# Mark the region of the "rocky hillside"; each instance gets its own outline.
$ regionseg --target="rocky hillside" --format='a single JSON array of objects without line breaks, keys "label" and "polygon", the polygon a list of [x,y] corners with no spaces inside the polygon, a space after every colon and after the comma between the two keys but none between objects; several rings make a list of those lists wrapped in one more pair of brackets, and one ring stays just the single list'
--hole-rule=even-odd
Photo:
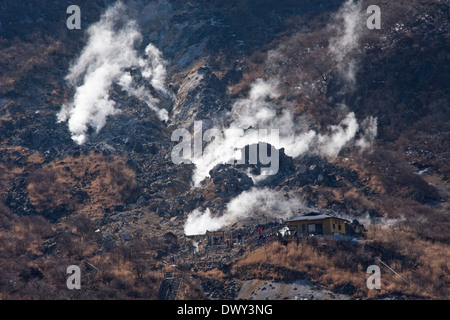
[{"label": "rocky hillside", "polygon": [[[66,28],[68,1],[23,1],[1,0],[0,23],[0,284],[0,299],[57,298],[104,299],[156,299],[165,272],[173,272],[183,279],[178,299],[229,299],[259,297],[278,299],[295,297],[294,287],[300,283],[305,297],[346,298],[448,298],[450,285],[449,191],[450,156],[449,77],[449,2],[444,0],[380,1],[297,1],[194,0],[77,1],[81,11],[81,30]],[[361,242],[350,243],[329,239],[279,244],[274,236],[279,226],[271,221],[293,217],[314,210],[350,220]],[[244,235],[244,244],[207,254],[206,239],[185,236],[218,229]],[[384,268],[382,290],[367,290],[365,269],[380,260],[398,271],[408,283]],[[251,164],[250,150],[262,151],[264,142],[269,142],[270,154],[279,156],[274,175],[263,175],[268,166],[261,155]],[[66,267],[79,264],[83,277],[83,290],[66,289]],[[381,29],[367,29],[368,7],[376,4],[381,9]],[[279,130],[279,140],[259,141],[249,135],[260,129]],[[180,146],[179,132],[194,146],[183,150],[184,162],[174,161],[174,150]],[[250,286],[266,282],[277,288],[274,295],[253,292]],[[235,148],[247,151],[244,164],[230,164]],[[259,225],[267,231],[267,243],[258,243],[255,239]],[[201,257],[193,255],[200,246]]]}]

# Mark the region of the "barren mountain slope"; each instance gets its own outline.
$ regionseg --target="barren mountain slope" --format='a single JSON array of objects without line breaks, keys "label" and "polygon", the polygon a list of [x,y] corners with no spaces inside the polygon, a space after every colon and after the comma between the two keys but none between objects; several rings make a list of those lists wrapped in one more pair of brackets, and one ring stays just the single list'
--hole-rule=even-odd
[{"label": "barren mountain slope", "polygon": [[[290,290],[297,284],[314,284],[328,298],[448,298],[450,285],[449,152],[449,2],[440,0],[404,1],[244,1],[180,1],[176,0],[80,1],[82,30],[66,28],[68,1],[23,1],[1,0],[0,23],[0,274],[0,299],[53,298],[108,299],[158,299],[164,270],[184,277],[178,299],[250,298],[249,285],[271,280],[275,287]],[[194,138],[200,121],[203,134],[209,129],[223,130],[279,129],[280,141],[271,141],[280,159],[276,174],[262,177],[263,164],[229,165],[229,149],[255,144],[232,135],[203,144],[203,157],[192,158],[192,163],[174,163],[173,150],[179,144],[172,136],[182,128]],[[299,243],[279,243],[269,231],[278,231],[275,219],[293,217],[313,210],[349,219],[360,242],[310,238]],[[205,238],[188,238],[185,234],[217,229],[245,234],[244,245],[206,254]],[[384,268],[382,290],[368,290],[366,268],[381,261],[400,273],[408,283]],[[79,264],[83,274],[83,290],[66,290],[66,267]],[[381,29],[367,29],[368,5],[378,5],[381,10]],[[255,241],[260,225],[267,229],[267,243]],[[282,298],[277,288],[271,297],[267,290],[263,296],[274,299]],[[200,257],[193,254],[200,243]]]}]

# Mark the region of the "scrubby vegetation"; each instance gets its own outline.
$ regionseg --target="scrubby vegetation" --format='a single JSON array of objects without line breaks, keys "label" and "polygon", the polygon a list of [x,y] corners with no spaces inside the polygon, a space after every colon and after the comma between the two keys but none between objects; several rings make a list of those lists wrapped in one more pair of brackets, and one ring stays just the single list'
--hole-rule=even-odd
[{"label": "scrubby vegetation", "polygon": [[38,212],[46,213],[62,207],[62,211],[72,212],[81,210],[94,212],[104,212],[105,209],[129,202],[135,198],[135,192],[137,188],[136,174],[125,164],[125,160],[118,157],[107,158],[100,154],[90,154],[92,155],[75,157],[70,156],[59,161],[53,162],[36,171],[32,175],[27,189],[31,202]]},{"label": "scrubby vegetation", "polygon": [[[90,299],[95,298],[114,299],[127,299],[136,298],[155,299],[162,276],[160,264],[155,259],[158,250],[163,248],[164,244],[151,237],[130,243],[123,242],[108,250],[102,249],[103,239],[95,232],[96,224],[84,217],[74,216],[65,219],[57,225],[51,223],[41,216],[25,217],[19,218],[10,212],[5,206],[0,205],[0,267],[2,274],[0,281],[0,299]],[[66,270],[69,265],[78,265],[81,269],[83,290],[69,290],[66,286],[67,275]]]},{"label": "scrubby vegetation", "polygon": [[[237,260],[232,270],[234,276],[245,279],[259,278],[292,281],[302,276],[329,287],[335,291],[362,298],[381,298],[385,296],[406,295],[419,298],[444,299],[449,297],[449,290],[450,278],[449,271],[450,246],[425,241],[421,239],[412,231],[375,227],[369,229],[367,241],[361,243],[349,242],[343,242],[327,239],[303,239],[298,245],[294,242],[290,242],[287,246],[274,242],[269,246],[255,250]],[[367,290],[366,280],[369,276],[366,271],[369,265],[378,265],[382,270],[382,286],[380,290]],[[387,265],[401,275],[401,278],[388,269],[382,262]]]}]

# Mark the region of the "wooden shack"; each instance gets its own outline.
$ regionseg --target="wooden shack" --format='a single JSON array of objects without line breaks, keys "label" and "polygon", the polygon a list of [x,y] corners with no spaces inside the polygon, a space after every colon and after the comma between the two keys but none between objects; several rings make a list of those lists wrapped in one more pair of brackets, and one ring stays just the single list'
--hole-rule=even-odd
[{"label": "wooden shack", "polygon": [[286,224],[292,232],[296,232],[300,235],[337,235],[335,234],[343,235],[347,235],[346,226],[348,221],[344,219],[331,216],[324,214],[317,214],[315,215],[307,215],[291,219],[286,221]]}]

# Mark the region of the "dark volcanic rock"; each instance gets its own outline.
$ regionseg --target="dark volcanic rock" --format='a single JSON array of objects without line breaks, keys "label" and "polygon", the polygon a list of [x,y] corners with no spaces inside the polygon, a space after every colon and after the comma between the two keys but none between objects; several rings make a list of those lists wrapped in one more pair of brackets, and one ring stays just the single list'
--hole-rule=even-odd
[{"label": "dark volcanic rock", "polygon": [[361,187],[361,183],[359,182],[357,173],[354,171],[347,168],[338,167],[323,158],[316,156],[311,156],[298,160],[295,182],[295,186],[302,187],[308,185],[313,185],[331,187],[337,187],[341,186],[346,182],[356,186]]},{"label": "dark volcanic rock", "polygon": [[[237,164],[236,167],[242,169],[250,169],[251,173],[257,175],[261,174],[263,170],[273,169],[275,171],[275,175],[281,175],[289,173],[293,170],[293,159],[285,154],[284,148],[279,149],[273,148],[270,144],[266,143],[260,143],[258,144],[248,145],[244,147],[245,160],[245,164]],[[264,145],[265,150],[260,148]],[[272,154],[272,152],[276,152],[276,154]]]},{"label": "dark volcanic rock", "polygon": [[245,190],[249,189],[253,186],[253,182],[250,177],[234,168],[232,165],[219,164],[214,167],[209,173],[211,177],[212,181],[216,187],[219,187],[220,191],[230,195],[235,195]]}]

